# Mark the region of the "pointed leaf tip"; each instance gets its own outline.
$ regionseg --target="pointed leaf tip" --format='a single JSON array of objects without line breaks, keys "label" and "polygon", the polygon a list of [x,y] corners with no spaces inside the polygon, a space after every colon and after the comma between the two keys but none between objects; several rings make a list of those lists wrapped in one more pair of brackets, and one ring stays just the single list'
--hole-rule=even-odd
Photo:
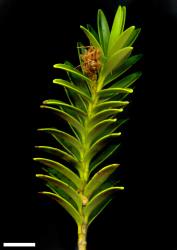
[{"label": "pointed leaf tip", "polygon": [[100,44],[95,37],[89,30],[84,27],[85,26],[80,25],[80,27],[83,31],[89,40],[91,45],[94,47],[99,49],[101,53],[101,55],[103,55],[103,51],[101,45]]},{"label": "pointed leaf tip", "polygon": [[126,16],[126,7],[124,6],[119,5],[114,18],[112,27],[109,41],[108,50],[111,48],[114,43],[114,42],[120,35],[124,29],[125,22]]},{"label": "pointed leaf tip", "polygon": [[105,55],[107,54],[107,50],[109,41],[110,33],[109,27],[106,17],[104,13],[101,9],[98,10],[97,19],[97,24],[99,39],[101,45],[103,49]]}]

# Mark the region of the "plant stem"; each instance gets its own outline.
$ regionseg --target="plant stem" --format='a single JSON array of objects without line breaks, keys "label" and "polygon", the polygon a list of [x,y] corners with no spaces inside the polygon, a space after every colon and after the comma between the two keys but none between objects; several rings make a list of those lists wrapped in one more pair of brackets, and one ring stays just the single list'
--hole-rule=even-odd
[{"label": "plant stem", "polygon": [[83,222],[83,224],[78,226],[78,250],[86,250],[87,240],[86,241],[87,233],[87,227],[86,223]]},{"label": "plant stem", "polygon": [[88,144],[89,140],[88,136],[89,126],[90,119],[92,118],[93,111],[96,104],[98,100],[96,84],[96,82],[93,82],[91,86],[92,88],[92,100],[89,104],[87,112],[87,118],[86,118],[84,126],[85,128],[83,135],[83,155],[81,169],[82,169],[81,176],[82,184],[80,192],[80,194],[82,201],[82,207],[80,213],[82,217],[82,224],[78,225],[78,250],[86,250],[87,244],[87,234],[88,224],[84,214],[84,208],[88,201],[87,197],[84,196],[84,190],[86,185],[88,181],[89,164],[85,158],[87,155],[88,154],[90,145]]}]

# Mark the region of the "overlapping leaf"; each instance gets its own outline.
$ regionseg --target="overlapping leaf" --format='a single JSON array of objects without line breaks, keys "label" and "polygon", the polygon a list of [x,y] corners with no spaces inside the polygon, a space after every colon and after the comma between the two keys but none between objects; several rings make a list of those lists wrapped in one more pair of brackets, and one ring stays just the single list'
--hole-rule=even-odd
[{"label": "overlapping leaf", "polygon": [[89,198],[96,189],[105,181],[106,181],[111,174],[118,168],[119,164],[112,164],[103,168],[94,175],[91,179],[86,186],[84,191],[84,195]]},{"label": "overlapping leaf", "polygon": [[107,77],[106,78],[104,82],[104,86],[105,86],[113,81],[119,77],[129,69],[142,58],[142,54],[140,54],[138,55],[132,56],[128,58],[125,62],[112,72],[112,74],[111,74]]},{"label": "overlapping leaf", "polygon": [[54,200],[62,206],[73,218],[77,224],[78,225],[79,225],[83,222],[82,221],[81,217],[79,213],[67,200],[56,194],[50,192],[42,191],[44,192],[39,192],[40,195],[43,195],[53,199]]},{"label": "overlapping leaf", "polygon": [[101,72],[100,77],[100,81],[104,81],[106,77],[110,74],[116,69],[120,67],[128,58],[132,52],[133,48],[131,47],[125,47],[127,48],[123,48],[117,51],[108,58]]},{"label": "overlapping leaf", "polygon": [[82,26],[79,27],[84,31],[84,32],[86,36],[87,36],[89,40],[91,45],[94,46],[94,47],[99,49],[102,55],[103,55],[103,50],[100,44],[94,35],[95,34],[92,34],[89,30]]},{"label": "overlapping leaf", "polygon": [[73,155],[73,157],[76,156],[78,160],[79,158],[80,160],[80,154],[82,150],[82,146],[80,142],[73,136],[63,131],[57,129],[51,128],[44,128],[42,129],[38,129],[38,131],[40,131],[45,132],[50,134],[55,138],[57,142],[63,146],[63,147],[68,153]]},{"label": "overlapping leaf", "polygon": [[125,188],[121,186],[119,187],[115,187],[109,188],[99,193],[91,199],[87,205],[86,206],[84,210],[84,215],[85,213],[86,221],[87,219],[89,224],[89,218],[91,214],[101,203],[110,198],[111,195],[115,193],[115,192],[119,190],[123,190]]},{"label": "overlapping leaf", "polygon": [[109,55],[112,48],[115,44],[121,33],[123,32],[125,23],[126,15],[126,10],[125,6],[119,6],[114,19],[112,27],[109,41],[108,50],[108,55]]},{"label": "overlapping leaf", "polygon": [[70,197],[70,199],[72,199],[76,204],[79,211],[81,208],[82,202],[80,196],[78,194],[72,187],[60,180],[59,180],[56,178],[49,176],[41,174],[37,174],[36,177],[41,179],[57,188],[59,196],[60,194],[61,196],[60,191],[60,190],[65,193],[66,196]]},{"label": "overlapping leaf", "polygon": [[48,167],[49,168],[54,169],[59,172],[61,173],[74,184],[76,188],[80,188],[81,182],[80,178],[72,171],[67,167],[60,163],[56,161],[45,158],[41,158],[37,157],[39,158],[34,158],[33,157],[34,161],[39,162],[44,165]]}]

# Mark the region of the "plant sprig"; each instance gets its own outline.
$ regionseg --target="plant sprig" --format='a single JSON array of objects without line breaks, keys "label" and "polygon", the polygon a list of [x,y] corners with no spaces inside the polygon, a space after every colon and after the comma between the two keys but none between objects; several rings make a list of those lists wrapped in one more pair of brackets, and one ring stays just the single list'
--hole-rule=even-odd
[{"label": "plant sprig", "polygon": [[35,157],[34,160],[42,165],[47,174],[37,174],[36,177],[43,180],[49,189],[39,194],[52,198],[58,203],[72,216],[76,223],[78,228],[78,250],[86,250],[86,239],[88,227],[99,214],[109,203],[116,192],[124,189],[124,187],[115,183],[110,181],[110,177],[119,167],[119,163],[114,163],[104,166],[104,162],[120,147],[121,126],[125,123],[127,119],[120,119],[120,115],[129,103],[125,98],[133,92],[133,84],[141,77],[141,72],[137,72],[126,75],[125,74],[134,64],[140,60],[141,55],[131,55],[133,50],[132,46],[139,34],[140,30],[132,26],[124,30],[126,15],[126,6],[119,6],[113,22],[112,28],[110,29],[106,18],[102,10],[98,10],[97,21],[97,32],[89,25],[81,28],[89,40],[89,45],[85,46],[79,42],[78,45],[78,52],[80,64],[79,69],[67,61],[63,64],[55,64],[54,68],[63,70],[67,73],[68,79],[54,79],[53,83],[64,90],[69,102],[64,102],[60,100],[51,99],[43,101],[41,108],[61,119],[66,123],[66,127],[44,128],[39,129],[40,132],[49,134],[56,143],[56,147],[48,145],[35,146],[38,150],[46,153],[47,157]]}]

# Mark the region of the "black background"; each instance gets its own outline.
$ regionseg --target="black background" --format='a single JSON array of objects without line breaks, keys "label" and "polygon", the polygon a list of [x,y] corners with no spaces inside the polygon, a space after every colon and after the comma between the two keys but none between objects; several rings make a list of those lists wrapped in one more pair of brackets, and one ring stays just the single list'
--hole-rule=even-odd
[{"label": "black background", "polygon": [[[60,1],[52,0],[48,1],[34,0],[28,1],[16,0],[6,1],[0,1],[0,67],[1,137],[1,193],[4,197],[1,201],[1,222],[2,242],[37,242],[37,249],[64,249],[69,250],[75,248],[77,236],[75,224],[65,211],[53,203],[41,200],[36,194],[38,186],[35,181],[32,157],[34,153],[33,149],[38,140],[36,136],[36,130],[45,120],[40,113],[39,106],[44,99],[54,94],[51,85],[51,80],[59,73],[52,69],[53,64],[61,62],[67,59],[77,65],[76,54],[76,42],[84,37],[79,28],[80,24],[84,25],[88,23],[95,25],[97,9],[102,8],[111,23],[119,1],[92,0],[88,1]],[[127,190],[120,194],[104,212],[98,217],[90,228],[88,239],[88,250],[115,249],[123,250],[134,249],[162,249],[173,250],[177,249],[176,185],[176,125],[176,95],[177,17],[177,4],[173,1],[135,1],[124,1],[127,6],[127,18],[126,27],[134,25],[142,27],[141,38],[136,42],[135,51],[145,54],[143,59],[136,67],[143,71],[143,77],[139,80],[128,111],[130,120],[125,130],[122,149],[118,156],[122,165],[120,173]],[[59,99],[61,94],[57,93]]]}]

